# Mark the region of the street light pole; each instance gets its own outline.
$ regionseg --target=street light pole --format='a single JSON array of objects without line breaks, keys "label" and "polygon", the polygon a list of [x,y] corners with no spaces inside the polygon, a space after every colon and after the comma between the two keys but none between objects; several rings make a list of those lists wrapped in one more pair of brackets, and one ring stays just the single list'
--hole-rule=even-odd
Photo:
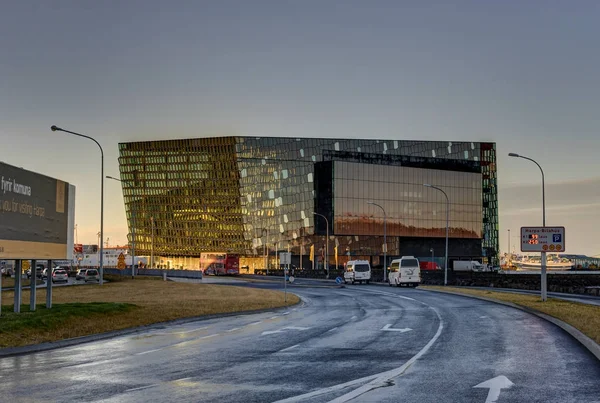
[{"label": "street light pole", "polygon": [[383,211],[384,217],[384,251],[384,256],[383,275],[383,282],[387,282],[387,249],[386,228],[386,213],[383,207],[380,205],[371,201],[367,201],[367,204],[370,204],[378,207]]},{"label": "street light pole", "polygon": [[510,229],[508,229],[508,263],[509,271],[511,265],[512,255],[510,249]]},{"label": "street light pole", "polygon": [[[544,303],[547,299],[547,263],[546,252],[542,250],[541,255],[541,298]],[[528,160],[536,164],[540,170],[542,178],[542,205],[543,223],[543,227],[546,227],[545,204],[545,182],[544,173],[542,167],[534,160],[528,157],[520,155],[516,153],[509,153],[508,156],[513,157],[520,158]]]},{"label": "street light pole", "polygon": [[[134,279],[135,273],[135,241],[136,219],[136,214],[135,201],[132,210],[132,217],[133,221],[132,230],[132,272],[132,279]],[[130,181],[123,180],[110,176],[106,176],[107,179],[110,179],[131,185]],[[135,182],[133,188],[133,192],[135,192]]]},{"label": "street light pole", "polygon": [[150,264],[150,268],[154,268],[154,259],[153,261],[154,255],[154,248],[153,250],[154,244],[154,218],[152,215],[151,220],[151,253]]},{"label": "street light pole", "polygon": [[263,236],[264,236],[266,231],[266,236],[264,246],[264,255],[265,269],[268,276],[268,266],[267,251],[268,237],[268,233],[269,235],[268,229],[263,228],[262,231]]},{"label": "street light pole", "polygon": [[434,249],[432,248],[430,248],[430,252],[432,253],[432,270],[435,270],[434,253]]},{"label": "street light pole", "polygon": [[100,274],[99,285],[103,285],[103,273],[104,275],[103,266],[103,223],[104,201],[104,155],[103,150],[100,144],[93,138],[89,136],[74,132],[63,129],[54,125],[50,127],[52,131],[60,131],[71,134],[77,136],[89,139],[93,141],[97,144],[100,149],[101,155],[101,207],[100,240],[101,238],[100,247],[100,257],[99,264]]},{"label": "street light pole", "polygon": [[313,211],[313,215],[316,215],[321,217],[325,219],[327,227],[326,230],[326,236],[325,253],[325,257],[326,261],[325,262],[326,278],[329,279],[329,274],[328,253],[329,234],[328,229],[329,231],[329,225],[327,217],[321,214],[314,212]]},{"label": "street light pole", "polygon": [[430,184],[424,184],[423,186],[435,189],[443,193],[446,199],[446,228],[445,251],[445,265],[444,284],[446,287],[447,283],[448,260],[448,245],[449,223],[449,199],[445,191],[438,187],[434,186]]}]

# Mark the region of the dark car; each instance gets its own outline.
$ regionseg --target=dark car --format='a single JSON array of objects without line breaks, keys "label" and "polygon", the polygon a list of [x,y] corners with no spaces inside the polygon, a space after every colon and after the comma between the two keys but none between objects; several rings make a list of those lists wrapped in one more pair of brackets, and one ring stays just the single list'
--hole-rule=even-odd
[{"label": "dark car", "polygon": [[81,269],[77,272],[76,276],[76,280],[84,280],[87,269]]},{"label": "dark car", "polygon": [[[43,265],[36,265],[36,277],[41,279],[42,277],[43,272],[45,269]],[[27,273],[27,278],[30,279],[31,277],[31,269],[28,269],[26,275]]]}]

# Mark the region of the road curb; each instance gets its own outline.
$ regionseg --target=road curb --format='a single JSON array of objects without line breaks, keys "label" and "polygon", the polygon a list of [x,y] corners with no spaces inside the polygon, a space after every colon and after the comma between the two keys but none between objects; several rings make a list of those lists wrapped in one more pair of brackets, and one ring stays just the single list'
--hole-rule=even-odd
[{"label": "road curb", "polygon": [[146,331],[164,328],[165,326],[186,324],[187,323],[237,316],[243,316],[271,312],[277,312],[287,310],[300,304],[306,302],[298,295],[299,301],[295,304],[286,307],[272,308],[268,308],[256,310],[206,315],[201,316],[177,319],[170,321],[162,322],[136,327],[83,336],[52,342],[48,342],[32,345],[17,347],[12,347],[0,349],[0,359],[15,356],[25,355],[39,352],[43,352],[64,347],[68,347],[79,344],[105,340],[116,337],[129,335]]},{"label": "road curb", "polygon": [[482,296],[478,296],[456,292],[434,289],[422,289],[422,291],[427,291],[443,293],[482,300],[508,306],[537,316],[561,328],[562,329],[574,338],[587,349],[600,361],[600,345],[590,338],[574,327],[558,319],[537,310],[512,303]]}]

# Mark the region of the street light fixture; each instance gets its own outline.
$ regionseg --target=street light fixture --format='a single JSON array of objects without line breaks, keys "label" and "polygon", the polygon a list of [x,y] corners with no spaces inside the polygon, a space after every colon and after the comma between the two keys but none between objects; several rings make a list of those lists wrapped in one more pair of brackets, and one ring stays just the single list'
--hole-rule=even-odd
[{"label": "street light fixture", "polygon": [[435,189],[443,193],[446,198],[446,227],[445,250],[445,264],[444,283],[445,287],[447,284],[448,259],[448,244],[449,222],[449,199],[445,191],[438,187],[434,186],[430,184],[423,184],[423,186]]},{"label": "street light fixture", "polygon": [[313,215],[319,216],[325,219],[327,227],[326,230],[326,235],[325,256],[325,262],[326,278],[329,279],[329,275],[328,252],[329,234],[328,229],[329,231],[329,225],[327,217],[321,214],[314,212],[313,211]]},{"label": "street light fixture", "polygon": [[50,127],[52,131],[60,131],[71,134],[77,136],[89,139],[93,141],[97,144],[100,149],[101,155],[101,206],[100,241],[100,251],[99,268],[100,274],[99,285],[103,285],[103,276],[104,272],[103,267],[103,222],[104,200],[104,162],[104,155],[103,150],[100,144],[93,138],[89,136],[74,132],[63,129],[54,125]]},{"label": "street light fixture", "polygon": [[[134,206],[132,209],[133,220],[132,237],[132,269],[131,276],[132,274],[132,279],[134,279],[135,273],[135,241],[136,219],[136,213],[135,204],[134,202]],[[126,183],[130,185],[131,187],[131,182],[126,180],[122,180],[111,176],[106,176],[107,179],[111,179],[122,183]],[[135,192],[135,182],[133,186]]]},{"label": "street light fixture", "polygon": [[387,282],[387,249],[386,228],[386,213],[383,207],[380,205],[371,201],[367,201],[367,204],[373,205],[378,207],[383,211],[384,217],[384,246],[383,250],[384,254],[383,277],[383,282]]},{"label": "street light fixture", "polygon": [[[547,226],[546,225],[545,208],[545,184],[544,173],[542,167],[534,160],[528,157],[515,153],[509,153],[508,155],[511,157],[520,158],[528,160],[536,164],[540,170],[542,178],[542,205],[543,223],[543,227]],[[541,298],[544,303],[547,299],[547,276],[546,269],[547,263],[546,256],[546,252],[542,250],[541,255]]]}]

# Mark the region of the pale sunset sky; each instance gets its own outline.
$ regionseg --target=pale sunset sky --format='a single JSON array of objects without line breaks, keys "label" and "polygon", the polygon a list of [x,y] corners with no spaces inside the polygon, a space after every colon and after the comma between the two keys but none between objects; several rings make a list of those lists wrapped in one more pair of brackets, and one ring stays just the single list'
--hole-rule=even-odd
[{"label": "pale sunset sky", "polygon": [[[396,139],[400,140],[492,141],[497,142],[500,210],[500,249],[506,252],[509,228],[516,246],[520,226],[541,225],[541,176],[536,165],[506,156],[513,151],[536,159],[544,168],[546,180],[547,225],[565,225],[567,253],[600,254],[597,232],[600,225],[600,51],[600,1],[464,1],[390,0],[156,1],[35,1],[2,1],[0,16],[0,161],[67,181],[77,187],[76,216],[79,243],[97,243],[100,217],[100,155],[95,143],[49,129],[53,125],[92,136],[102,144],[105,152],[105,175],[118,176],[118,142],[224,135]],[[112,245],[126,243],[127,228],[120,183],[105,181],[105,236]]]}]

